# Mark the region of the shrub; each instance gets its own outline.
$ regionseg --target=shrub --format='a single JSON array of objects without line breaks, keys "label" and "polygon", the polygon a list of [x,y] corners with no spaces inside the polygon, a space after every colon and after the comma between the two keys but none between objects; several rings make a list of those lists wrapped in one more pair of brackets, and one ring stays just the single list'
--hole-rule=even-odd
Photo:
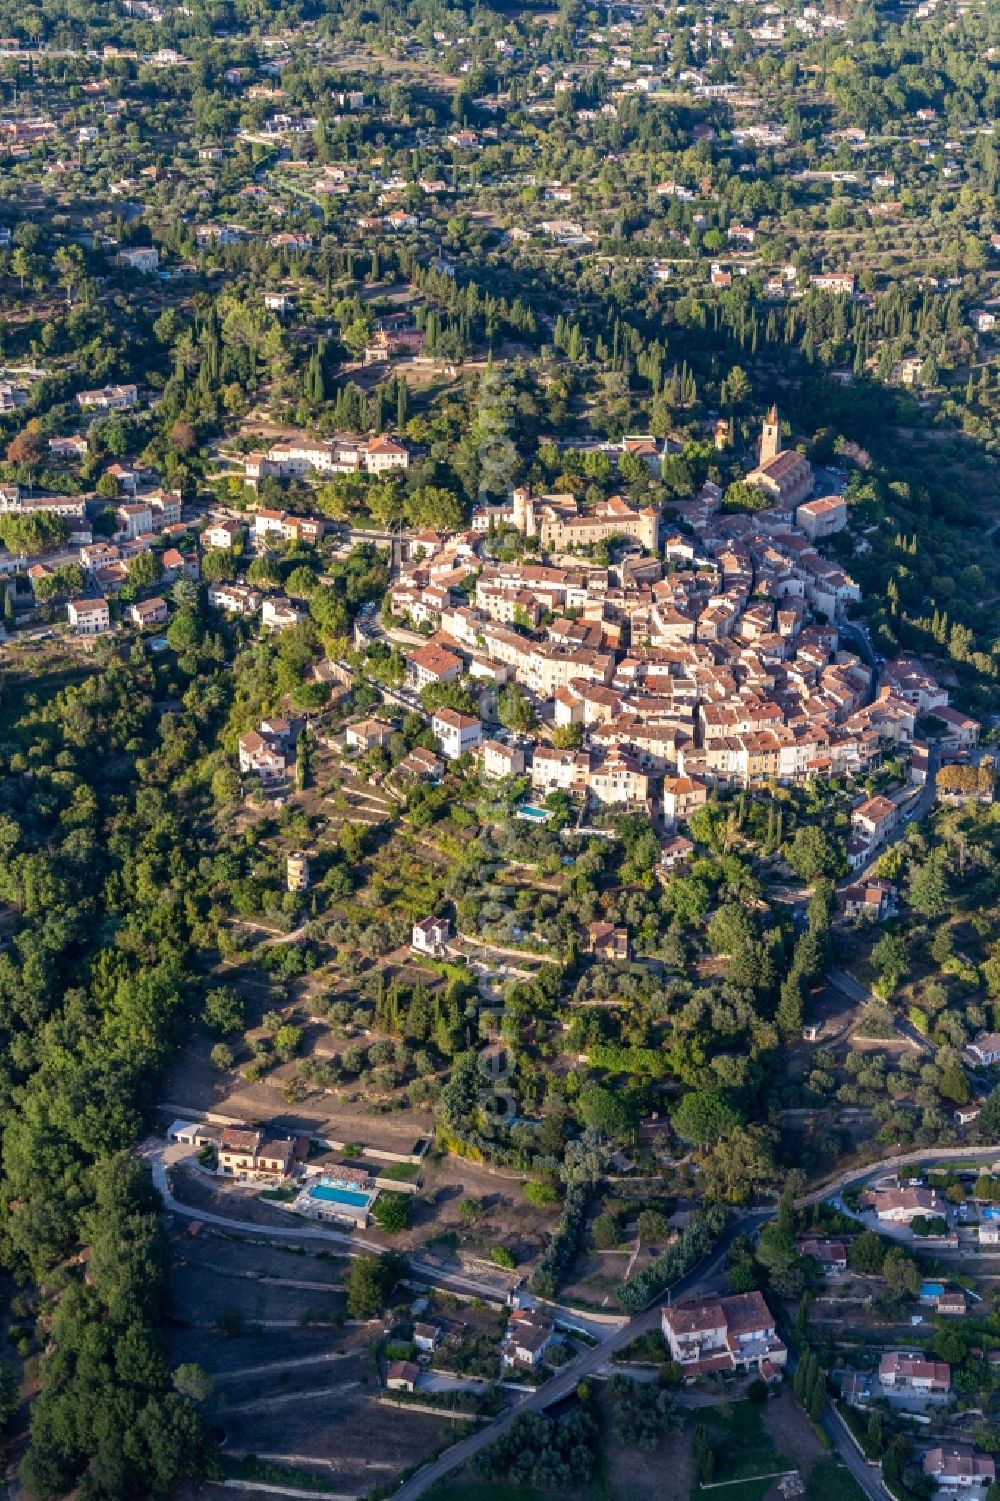
[{"label": "shrub", "polygon": [[554,1206],[559,1203],[559,1192],[555,1185],[546,1181],[531,1181],[524,1186],[524,1196],[527,1202],[535,1207],[541,1208]]},{"label": "shrub", "polygon": [[616,1248],[621,1242],[621,1232],[616,1216],[606,1212],[598,1216],[593,1223],[591,1232],[594,1245],[599,1250],[607,1250]]},{"label": "shrub", "polygon": [[390,1192],[382,1190],[376,1199],[372,1209],[373,1217],[378,1225],[387,1233],[396,1234],[407,1228],[410,1217],[411,1199],[409,1195]]}]

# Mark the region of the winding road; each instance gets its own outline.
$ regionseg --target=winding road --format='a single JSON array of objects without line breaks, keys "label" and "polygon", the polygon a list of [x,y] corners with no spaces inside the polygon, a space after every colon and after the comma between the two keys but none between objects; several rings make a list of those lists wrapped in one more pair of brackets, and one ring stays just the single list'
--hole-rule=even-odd
[{"label": "winding road", "polygon": [[[269,1225],[239,1219],[189,1205],[177,1199],[170,1188],[167,1172],[170,1160],[179,1161],[191,1155],[189,1150],[176,1151],[172,1156],[170,1146],[158,1138],[150,1138],[139,1147],[138,1155],[150,1163],[153,1181],[168,1211],[181,1217],[261,1239],[333,1243],[344,1248],[346,1254],[354,1256],[366,1253],[381,1255],[386,1251],[385,1245],[346,1231],[338,1231],[327,1226],[303,1224]],[[416,1279],[493,1302],[503,1301],[506,1290],[499,1284],[489,1283],[406,1256],[409,1270]],[[592,1317],[563,1305],[544,1302],[545,1311],[563,1324],[583,1330],[594,1338],[603,1339],[610,1329],[615,1330],[626,1326],[624,1315],[617,1319]]]},{"label": "winding road", "polygon": [[[660,1327],[662,1304],[685,1295],[704,1291],[723,1266],[728,1247],[738,1235],[752,1235],[777,1212],[773,1206],[743,1211],[733,1218],[717,1244],[704,1260],[664,1291],[641,1313],[613,1324],[593,1322],[589,1330],[599,1342],[575,1356],[538,1390],[455,1444],[404,1481],[395,1494],[397,1501],[415,1501],[506,1431],[518,1413],[546,1410],[573,1393],[578,1383],[599,1373],[611,1357],[637,1338]],[[264,1226],[187,1206],[172,1196],[167,1177],[167,1146],[156,1138],[144,1143],[139,1153],[150,1162],[154,1181],[167,1207],[173,1213],[244,1234],[284,1239],[331,1241],[345,1246],[349,1253],[382,1252],[384,1247],[352,1234],[311,1226]],[[971,1165],[1000,1159],[1000,1145],[905,1153],[838,1174],[797,1200],[799,1208],[814,1204],[909,1166],[966,1160]],[[887,1494],[878,1469],[867,1465],[832,1403],[828,1405],[821,1421],[836,1453],[870,1501],[886,1501]],[[427,1282],[496,1298],[497,1289],[410,1258],[410,1269]],[[592,1323],[575,1311],[556,1305],[544,1305],[557,1319],[583,1328]]]},{"label": "winding road", "polygon": [[[610,1357],[641,1335],[659,1327],[663,1302],[702,1290],[721,1267],[730,1244],[738,1234],[752,1234],[776,1212],[773,1207],[744,1212],[733,1219],[714,1251],[699,1265],[663,1292],[647,1309],[607,1336],[598,1347],[578,1355],[535,1393],[496,1419],[494,1423],[471,1434],[417,1471],[395,1493],[396,1501],[414,1501],[502,1434],[518,1412],[543,1411],[573,1392],[579,1381],[597,1373]],[[846,1172],[798,1201],[802,1207],[912,1164],[931,1164],[938,1161],[992,1161],[1000,1155],[1000,1146],[904,1154],[864,1168]],[[887,1493],[878,1470],[867,1465],[835,1408],[829,1403],[821,1421],[837,1454],[870,1501],[886,1501]]]}]

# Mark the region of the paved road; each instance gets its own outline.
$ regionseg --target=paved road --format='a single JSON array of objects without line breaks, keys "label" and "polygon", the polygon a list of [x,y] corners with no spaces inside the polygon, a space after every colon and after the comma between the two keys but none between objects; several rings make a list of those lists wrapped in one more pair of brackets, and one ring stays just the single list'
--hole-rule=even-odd
[{"label": "paved road", "polygon": [[[544,1386],[437,1457],[404,1482],[395,1494],[399,1501],[414,1501],[502,1434],[521,1411],[543,1411],[570,1395],[581,1380],[597,1374],[613,1354],[644,1334],[660,1327],[662,1303],[703,1288],[720,1271],[732,1240],[739,1234],[753,1235],[775,1212],[774,1206],[744,1212],[733,1219],[709,1257],[663,1292],[647,1309],[610,1331],[605,1325],[594,1331],[600,1342],[567,1362]],[[175,1213],[250,1234],[344,1243],[356,1254],[362,1250],[380,1251],[384,1248],[350,1234],[310,1227],[270,1227],[231,1219],[182,1204],[173,1197],[167,1181],[165,1144],[152,1139],[139,1150],[150,1161],[154,1180],[167,1206]],[[841,1194],[848,1187],[861,1186],[902,1166],[941,1161],[994,1161],[1000,1153],[1000,1145],[935,1152],[909,1152],[840,1175],[797,1201],[803,1206]],[[878,1473],[864,1463],[838,1414],[829,1406],[821,1420],[838,1454],[871,1501],[884,1501],[887,1494]],[[430,1281],[467,1287],[482,1296],[483,1286],[459,1275],[452,1276],[413,1260],[410,1268]],[[579,1325],[587,1322],[571,1310],[551,1310]]]},{"label": "paved road", "polygon": [[849,1433],[843,1419],[829,1403],[820,1420],[822,1427],[829,1437],[838,1456],[854,1479],[870,1501],[885,1501],[889,1494],[882,1480],[880,1467],[870,1467],[858,1450]]},{"label": "paved road", "polygon": [[932,809],[936,796],[936,778],[939,762],[937,747],[932,746],[929,751],[926,782],[919,795],[906,806],[902,818],[887,839],[874,850],[865,864],[854,869],[837,885],[840,890],[860,882],[883,853],[901,840],[910,824],[923,819]]},{"label": "paved road", "polygon": [[[570,1361],[542,1388],[494,1421],[455,1445],[413,1475],[396,1491],[396,1501],[414,1501],[504,1432],[520,1411],[543,1411],[571,1393],[581,1379],[595,1375],[614,1353],[645,1333],[660,1326],[660,1306],[666,1301],[702,1289],[720,1268],[733,1238],[740,1234],[752,1234],[776,1212],[769,1208],[746,1212],[734,1218],[712,1255],[662,1294],[654,1303],[599,1345]],[[1000,1145],[988,1147],[909,1153],[845,1174],[798,1201],[803,1206],[829,1197],[849,1186],[859,1186],[907,1164],[959,1160],[994,1160],[1000,1152]],[[822,1420],[838,1454],[871,1501],[885,1501],[887,1494],[878,1473],[864,1463],[838,1415],[829,1406]]]},{"label": "paved road", "polygon": [[846,971],[839,969],[831,969],[828,973],[828,979],[833,986],[849,999],[860,1005],[873,999],[872,994],[851,975]]},{"label": "paved road", "polygon": [[[252,1236],[286,1240],[331,1242],[344,1247],[348,1255],[356,1256],[363,1253],[383,1254],[387,1247],[350,1232],[341,1232],[325,1226],[302,1225],[274,1226],[245,1221],[187,1205],[173,1197],[167,1177],[168,1155],[173,1162],[191,1154],[184,1149],[175,1153],[161,1140],[154,1138],[140,1146],[139,1155],[150,1162],[154,1184],[161,1194],[166,1208],[176,1215]],[[475,1297],[495,1302],[504,1298],[504,1289],[496,1284],[490,1284],[407,1256],[408,1269],[415,1279],[468,1293]],[[567,1306],[547,1303],[541,1304],[549,1315],[561,1323],[580,1329],[602,1341],[627,1325],[625,1318],[598,1320]],[[525,1302],[529,1306],[535,1301],[526,1293]]]},{"label": "paved road", "polygon": [[734,1220],[715,1249],[706,1260],[679,1280],[647,1309],[630,1320],[596,1347],[575,1357],[541,1388],[501,1415],[491,1424],[468,1436],[426,1465],[402,1485],[396,1493],[396,1501],[413,1501],[501,1435],[520,1412],[543,1411],[572,1393],[580,1381],[596,1374],[612,1355],[643,1334],[660,1328],[661,1304],[668,1299],[694,1291],[720,1270],[731,1242],[737,1234],[752,1231],[772,1215],[774,1210],[748,1212]]},{"label": "paved road", "polygon": [[838,621],[837,628],[841,636],[850,638],[860,650],[860,654],[872,669],[876,669],[876,658],[866,628],[852,622]]},{"label": "paved road", "polygon": [[[858,1004],[866,1004],[877,999],[874,995],[858,982],[849,972],[838,969],[831,969],[828,973],[827,978],[830,984],[848,999]],[[935,1048],[906,1017],[896,1016],[893,1021],[894,1028],[897,1034],[931,1056],[935,1057]]]}]

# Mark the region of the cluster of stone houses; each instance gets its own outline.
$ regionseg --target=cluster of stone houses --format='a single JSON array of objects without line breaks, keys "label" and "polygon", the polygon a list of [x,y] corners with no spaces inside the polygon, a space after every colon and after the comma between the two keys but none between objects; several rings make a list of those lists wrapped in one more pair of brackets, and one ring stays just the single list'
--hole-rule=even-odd
[{"label": "cluster of stone houses", "polygon": [[532,497],[528,489],[514,489],[510,502],[497,506],[479,506],[473,514],[473,529],[480,532],[489,530],[490,526],[509,525],[529,538],[537,538],[544,550],[554,552],[581,546],[592,546],[619,537],[632,538],[645,548],[656,551],[659,528],[659,510],[652,507],[637,510],[620,496],[614,496],[583,512],[574,494],[564,493]]},{"label": "cluster of stone houses", "polygon": [[[555,727],[579,726],[581,745],[562,751],[534,739],[517,745],[485,738],[473,722],[435,726],[445,756],[481,748],[486,775],[526,771],[537,791],[588,792],[599,802],[647,805],[660,796],[669,822],[688,816],[715,786],[754,786],[865,772],[887,752],[912,751],[917,717],[928,711],[955,716],[955,732],[975,738],[976,723],[947,708],[947,692],[912,662],[882,675],[876,692],[872,668],[846,644],[840,626],[845,605],[861,598],[856,584],[812,544],[846,525],[846,504],[841,496],[774,506],[754,514],[722,514],[718,489],[707,484],[697,499],[677,506],[685,527],[660,538],[658,518],[615,498],[584,514],[572,496],[539,497],[517,489],[506,505],[479,509],[471,532],[447,539],[429,531],[411,539],[411,557],[388,594],[393,617],[428,634],[427,643],[407,653],[412,688],[464,679],[485,690],[516,681]],[[854,813],[852,857],[859,865],[888,839],[900,815],[889,799],[870,799]],[[507,525],[539,540],[545,561],[481,562],[477,550],[485,528]],[[613,536],[631,539],[632,550],[614,565],[594,564],[585,551]],[[778,443],[774,413],[766,421],[763,448]],[[471,570],[478,572],[474,598],[464,590]]]},{"label": "cluster of stone houses", "polygon": [[[111,621],[107,596],[115,594],[128,582],[128,563],[157,546],[164,547],[160,558],[162,579],[168,584],[181,577],[198,579],[200,570],[197,553],[183,553],[174,545],[189,529],[181,522],[182,502],[179,492],[142,486],[151,477],[129,465],[115,464],[109,471],[127,497],[114,507],[115,529],[110,539],[95,541],[83,497],[51,496],[28,497],[15,485],[0,486],[0,513],[20,515],[48,513],[65,521],[69,534],[68,542],[87,578],[92,595],[70,602],[66,609],[70,626],[80,635],[98,635],[110,629]],[[130,619],[139,626],[157,624],[168,617],[165,601],[158,598],[131,607]],[[37,597],[39,585],[53,576],[55,564],[38,561],[27,568],[27,579]]]},{"label": "cluster of stone houses", "polygon": [[274,444],[265,452],[248,455],[245,461],[245,478],[248,485],[255,486],[264,477],[299,478],[309,475],[356,474],[378,475],[408,469],[410,452],[402,443],[384,434],[366,439],[343,438],[325,442],[300,435]]}]

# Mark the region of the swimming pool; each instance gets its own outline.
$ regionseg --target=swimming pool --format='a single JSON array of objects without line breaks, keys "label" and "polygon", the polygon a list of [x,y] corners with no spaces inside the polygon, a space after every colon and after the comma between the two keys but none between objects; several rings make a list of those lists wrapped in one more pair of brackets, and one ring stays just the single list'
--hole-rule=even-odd
[{"label": "swimming pool", "polygon": [[343,1204],[355,1208],[366,1208],[372,1196],[368,1193],[344,1189],[321,1183],[308,1189],[309,1197],[326,1202]]},{"label": "swimming pool", "polygon": [[919,1291],[919,1295],[921,1299],[935,1299],[942,1295],[945,1289],[943,1283],[927,1281],[921,1284]]},{"label": "swimming pool", "polygon": [[518,816],[529,821],[536,822],[546,822],[552,816],[550,811],[528,804],[523,804],[517,810]]},{"label": "swimming pool", "polygon": [[981,1211],[981,1219],[988,1221],[993,1221],[1000,1220],[1000,1207],[996,1206],[984,1206]]}]

